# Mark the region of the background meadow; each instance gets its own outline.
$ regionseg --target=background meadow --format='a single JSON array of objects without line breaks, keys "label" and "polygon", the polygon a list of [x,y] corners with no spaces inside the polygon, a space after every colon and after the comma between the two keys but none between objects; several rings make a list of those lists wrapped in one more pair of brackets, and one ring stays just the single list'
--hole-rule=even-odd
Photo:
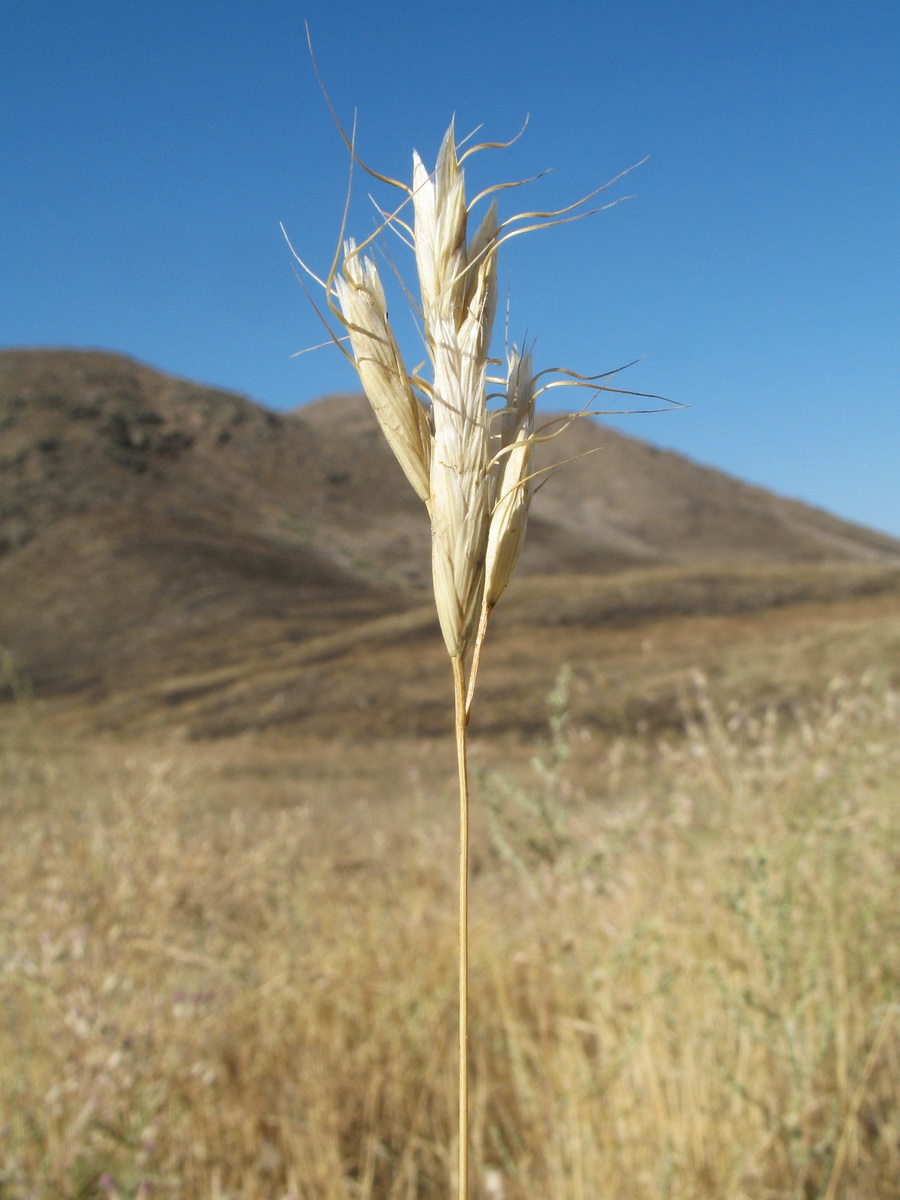
[{"label": "background meadow", "polygon": [[[488,1198],[873,1198],[893,1198],[900,1169],[900,1032],[898,1028],[898,693],[873,671],[861,678],[836,678],[807,704],[750,711],[734,697],[716,694],[702,674],[685,679],[683,731],[662,736],[597,738],[570,719],[571,676],[563,673],[548,699],[546,735],[501,768],[484,756],[478,775],[472,906],[472,1195]],[[298,806],[285,785],[299,759],[285,747],[225,793],[222,749],[108,740],[48,746],[38,718],[23,708],[3,747],[0,1088],[3,1123],[0,1194],[6,1197],[445,1197],[452,1183],[455,1122],[455,836],[451,788],[396,756],[395,793],[380,806],[324,781]]]}]

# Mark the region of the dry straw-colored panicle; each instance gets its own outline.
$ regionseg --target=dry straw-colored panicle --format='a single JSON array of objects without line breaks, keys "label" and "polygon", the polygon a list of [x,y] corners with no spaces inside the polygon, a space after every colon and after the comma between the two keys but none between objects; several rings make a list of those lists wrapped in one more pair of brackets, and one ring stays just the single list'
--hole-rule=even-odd
[{"label": "dry straw-colored panicle", "polygon": [[[490,347],[497,304],[497,258],[500,245],[514,235],[590,215],[580,210],[583,200],[557,212],[522,213],[500,224],[494,198],[470,239],[464,175],[451,121],[431,173],[414,151],[412,187],[370,172],[407,194],[399,209],[383,215],[382,231],[391,227],[411,243],[415,256],[421,300],[422,335],[432,370],[431,381],[407,371],[388,317],[384,290],[373,259],[362,254],[376,234],[360,246],[347,239],[340,273],[333,272],[326,285],[330,306],[347,331],[355,367],[383,431],[416,492],[428,506],[432,531],[432,571],[437,612],[450,658],[463,660],[507,583],[520,555],[530,502],[535,398],[550,385],[603,386],[567,371],[565,380],[537,388],[529,353],[509,352],[504,409],[491,413],[489,386],[504,382],[488,376]],[[399,215],[410,201],[414,214],[410,224]],[[499,419],[499,435],[491,423]]]},{"label": "dry straw-colored panicle", "polygon": [[413,185],[410,191],[414,213],[412,236],[420,287],[424,338],[432,369],[431,385],[418,378],[415,386],[430,393],[430,419],[408,373],[388,319],[384,292],[374,261],[362,255],[352,239],[345,242],[342,272],[334,278],[334,289],[360,378],[380,425],[412,485],[429,507],[433,542],[432,566],[436,607],[449,656],[462,659],[470,646],[482,604],[484,573],[493,492],[487,395],[488,356],[497,301],[497,250],[501,233],[495,203],[491,204],[468,246],[465,188],[452,123],[442,142],[434,172],[429,174],[417,152],[413,156]]}]

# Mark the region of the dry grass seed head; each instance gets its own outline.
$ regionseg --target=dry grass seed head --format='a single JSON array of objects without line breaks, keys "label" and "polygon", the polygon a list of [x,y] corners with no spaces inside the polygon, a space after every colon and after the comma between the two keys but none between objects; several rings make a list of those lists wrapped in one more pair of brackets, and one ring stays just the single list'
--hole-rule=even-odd
[{"label": "dry grass seed head", "polygon": [[[503,592],[520,555],[532,492],[532,458],[537,377],[532,375],[530,354],[510,353],[499,453],[492,453],[487,368],[497,301],[497,255],[501,243],[518,234],[587,216],[588,212],[574,213],[590,196],[557,212],[526,212],[500,224],[495,197],[467,246],[468,213],[464,178],[452,121],[442,141],[433,173],[414,151],[412,188],[363,167],[373,176],[401,190],[406,196],[394,213],[381,211],[382,225],[360,246],[346,241],[342,274],[331,276],[325,289],[338,300],[332,309],[346,327],[361,382],[387,439],[416,492],[428,506],[432,528],[432,568],[436,605],[442,631],[450,657],[465,658],[477,627]],[[433,371],[431,383],[408,373],[388,319],[383,288],[374,262],[360,253],[388,226],[413,245],[419,281],[424,340]],[[593,387],[591,380],[563,371],[566,385]],[[412,201],[413,226],[399,217],[403,206]],[[479,194],[473,204],[492,193],[518,184],[501,184]],[[431,397],[430,417],[418,393]],[[353,141],[345,136],[354,162],[358,162]],[[494,143],[467,149],[465,157]]]}]

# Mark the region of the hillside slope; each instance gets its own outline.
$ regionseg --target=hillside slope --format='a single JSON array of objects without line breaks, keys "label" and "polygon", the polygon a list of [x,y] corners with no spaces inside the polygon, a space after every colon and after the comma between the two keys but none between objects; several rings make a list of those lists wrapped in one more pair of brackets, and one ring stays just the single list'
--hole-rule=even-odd
[{"label": "hillside slope", "polygon": [[[0,351],[0,643],[42,694],[92,686],[107,691],[134,676],[165,678],[273,656],[288,648],[428,604],[429,530],[423,507],[402,476],[362,396],[336,396],[287,414],[269,412],[243,397],[173,378],[118,355],[67,350]],[[746,484],[585,420],[568,429],[543,452],[545,462],[573,458],[537,493],[521,574],[601,576],[637,567],[839,563],[900,564],[900,542]]]}]

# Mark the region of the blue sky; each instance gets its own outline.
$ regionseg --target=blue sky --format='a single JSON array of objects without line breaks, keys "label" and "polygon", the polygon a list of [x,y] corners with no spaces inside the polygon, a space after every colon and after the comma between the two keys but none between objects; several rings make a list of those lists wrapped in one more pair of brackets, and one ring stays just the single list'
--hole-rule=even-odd
[{"label": "blue sky", "polygon": [[[565,205],[647,155],[651,157],[611,194],[635,197],[594,218],[512,241],[499,271],[510,300],[510,336],[536,338],[537,366],[564,365],[590,374],[640,358],[622,382],[691,405],[684,411],[616,420],[620,429],[900,537],[900,7],[894,2],[691,2],[420,3],[373,5],[317,0],[181,0],[3,0],[0,10],[0,344],[98,347],[123,352],[167,371],[235,390],[273,407],[290,407],[356,384],[337,350],[290,356],[322,339],[320,327],[297,282],[279,220],[309,265],[325,272],[336,245],[347,180],[347,156],[309,65],[303,22],[310,24],[319,66],[342,120],[358,112],[359,154],[389,175],[408,179],[413,146],[430,162],[453,113],[461,134],[482,125],[481,138],[505,140],[530,121],[516,146],[472,160],[469,189],[554,168],[525,192],[504,194],[505,212]],[[357,176],[349,230],[365,237],[373,226],[369,181]]]}]

